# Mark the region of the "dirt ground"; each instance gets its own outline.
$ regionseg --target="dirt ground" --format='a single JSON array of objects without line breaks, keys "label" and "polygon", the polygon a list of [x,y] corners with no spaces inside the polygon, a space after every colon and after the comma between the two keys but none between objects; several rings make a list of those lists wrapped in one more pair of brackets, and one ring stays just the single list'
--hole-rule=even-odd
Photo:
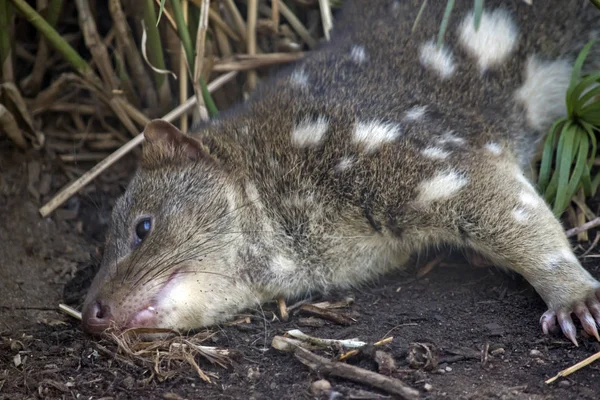
[{"label": "dirt ground", "polygon": [[[414,271],[383,279],[360,290],[330,294],[323,298],[335,300],[350,296],[356,300],[346,311],[358,321],[347,328],[326,321],[321,327],[300,326],[303,315],[293,311],[288,322],[272,321],[258,313],[251,323],[217,327],[209,345],[235,350],[234,364],[228,370],[201,359],[197,360],[201,368],[215,378],[211,384],[203,382],[191,368],[185,368],[164,382],[152,376],[152,370],[113,357],[117,347],[106,341],[99,341],[84,334],[76,321],[58,312],[56,307],[61,301],[79,307],[97,264],[111,204],[126,183],[134,159],[123,161],[49,218],[40,218],[37,208],[68,181],[60,167],[46,155],[18,153],[6,141],[0,143],[0,399],[55,398],[117,399],[136,398],[161,399],[200,398],[249,399],[312,399],[311,383],[321,378],[289,354],[275,350],[269,346],[273,337],[295,327],[314,336],[329,338],[358,338],[372,343],[390,335],[395,339],[383,349],[393,356],[400,369],[393,375],[419,391],[425,399],[598,399],[600,392],[600,364],[592,365],[549,386],[543,382],[561,370],[600,350],[600,345],[588,337],[580,337],[580,347],[576,348],[561,336],[544,337],[537,322],[545,305],[524,280],[489,268],[474,268],[464,263],[436,269],[421,280],[414,280]],[[383,392],[340,379],[327,377],[333,390],[321,398],[376,399],[391,398]],[[407,361],[410,343],[429,343],[440,364],[431,371],[412,369]],[[368,369],[377,370],[375,362],[364,355],[348,362]],[[588,268],[596,277],[600,276],[600,263],[589,257]],[[482,348],[489,349],[486,362],[482,362]]]}]

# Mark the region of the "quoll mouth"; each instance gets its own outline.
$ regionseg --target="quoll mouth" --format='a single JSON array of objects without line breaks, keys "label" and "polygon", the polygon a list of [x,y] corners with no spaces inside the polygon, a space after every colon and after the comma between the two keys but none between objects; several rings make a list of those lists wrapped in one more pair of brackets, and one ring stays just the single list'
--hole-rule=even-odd
[{"label": "quoll mouth", "polygon": [[138,328],[172,328],[161,326],[167,312],[172,312],[164,304],[176,288],[180,280],[179,278],[182,274],[182,270],[176,270],[170,275],[168,279],[157,292],[143,307],[139,308],[130,316],[126,315],[123,309],[118,309],[110,299],[97,299],[87,304],[82,314],[82,323],[85,331],[95,335],[99,335],[111,327],[119,329]]}]

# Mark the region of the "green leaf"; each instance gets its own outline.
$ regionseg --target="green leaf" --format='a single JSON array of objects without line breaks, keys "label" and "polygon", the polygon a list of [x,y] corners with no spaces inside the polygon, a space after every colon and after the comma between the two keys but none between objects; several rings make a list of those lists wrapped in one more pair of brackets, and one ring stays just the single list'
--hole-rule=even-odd
[{"label": "green leaf", "polygon": [[586,77],[580,81],[575,86],[571,91],[570,96],[567,101],[572,103],[572,110],[576,112],[587,103],[587,101],[582,103],[580,99],[581,95],[597,81],[600,77],[600,72],[597,72]]},{"label": "green leaf", "polygon": [[428,0],[423,0],[423,1],[419,10],[416,17],[411,30],[411,33],[414,32],[417,26],[421,19],[423,13],[427,5]]},{"label": "green leaf", "polygon": [[539,177],[538,180],[538,185],[541,191],[545,192],[549,183],[552,167],[552,163],[555,152],[557,142],[556,138],[556,134],[560,125],[567,121],[565,118],[555,121],[555,122],[550,129],[545,141],[543,151]]},{"label": "green leaf", "polygon": [[554,203],[554,214],[560,216],[567,206],[570,199],[567,192],[571,168],[574,157],[574,142],[575,138],[572,121],[567,121],[563,127],[559,141],[557,156],[558,164],[558,174],[557,191]]},{"label": "green leaf", "polygon": [[574,104],[570,99],[572,98],[572,93],[575,87],[581,76],[582,68],[586,58],[590,51],[596,40],[597,39],[592,39],[585,45],[578,55],[574,64],[571,76],[569,87],[566,94],[566,100],[568,112],[571,116]]},{"label": "green leaf", "polygon": [[163,12],[166,1],[167,0],[161,0],[160,4],[158,17],[157,20],[156,25],[157,27],[159,23]]},{"label": "green leaf", "polygon": [[437,46],[440,47],[443,43],[444,38],[446,30],[447,30],[450,18],[451,13],[455,3],[455,0],[447,0],[447,4],[446,7],[440,27],[437,40]]},{"label": "green leaf", "polygon": [[478,31],[480,24],[481,18],[483,11],[484,0],[474,0],[474,23],[475,31]]}]

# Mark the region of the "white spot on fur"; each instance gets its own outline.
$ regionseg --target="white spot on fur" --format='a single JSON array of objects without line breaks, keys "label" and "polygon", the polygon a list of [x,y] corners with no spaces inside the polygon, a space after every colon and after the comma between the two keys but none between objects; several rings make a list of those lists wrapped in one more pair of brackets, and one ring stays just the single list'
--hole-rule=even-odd
[{"label": "white spot on fur", "polygon": [[513,216],[517,222],[522,223],[526,223],[528,220],[530,216],[528,212],[522,208],[518,207],[513,210]]},{"label": "white spot on fur", "polygon": [[451,198],[456,194],[468,183],[468,179],[462,174],[451,170],[442,172],[433,177],[433,178],[423,182],[419,186],[419,194],[417,198],[418,202],[424,203]]},{"label": "white spot on fur", "polygon": [[302,121],[292,130],[291,137],[292,143],[297,146],[300,147],[316,146],[323,140],[324,136],[328,129],[328,120],[324,117],[319,117],[315,120],[311,119],[306,119]]},{"label": "white spot on fur", "polygon": [[339,172],[344,171],[350,168],[355,162],[354,158],[348,157],[343,157],[343,159],[342,157],[337,165],[336,164],[335,170]]},{"label": "white spot on fur", "polygon": [[432,40],[423,44],[420,49],[420,57],[419,55],[420,62],[424,67],[429,68],[436,72],[442,79],[446,79],[453,75],[455,68],[453,54],[443,45],[439,48],[435,42]]},{"label": "white spot on fur", "polygon": [[549,268],[554,268],[558,266],[562,263],[579,264],[579,262],[577,258],[570,248],[562,248],[557,252],[552,254],[547,258],[546,263]]},{"label": "white spot on fur", "polygon": [[448,131],[443,134],[439,140],[439,143],[443,145],[444,144],[451,144],[460,146],[461,145],[465,144],[466,140],[456,135],[451,131]]},{"label": "white spot on fur", "polygon": [[498,143],[492,142],[485,144],[485,149],[489,152],[495,155],[500,155],[502,151],[502,148]]},{"label": "white spot on fur", "polygon": [[425,115],[427,108],[427,106],[416,106],[406,111],[404,119],[406,120],[413,121],[417,121],[423,118]]},{"label": "white spot on fur", "polygon": [[422,151],[423,155],[429,158],[443,160],[447,158],[450,154],[450,152],[438,147],[429,147]]},{"label": "white spot on fur", "polygon": [[279,255],[275,255],[271,261],[270,266],[271,271],[277,274],[288,274],[294,272],[296,269],[296,265],[293,261],[281,254],[277,254]]},{"label": "white spot on fur", "polygon": [[295,70],[290,76],[291,83],[295,85],[296,86],[304,87],[308,86],[308,77],[307,73],[303,70],[299,69],[300,70]]},{"label": "white spot on fur", "polygon": [[531,182],[527,179],[523,173],[520,170],[516,172],[515,176],[517,180],[525,186],[526,186],[526,188],[531,190],[531,191],[535,192],[535,189]]},{"label": "white spot on fur", "polygon": [[355,45],[354,45],[351,50],[350,57],[351,55],[352,60],[358,64],[362,64],[363,63],[367,60],[367,56],[365,50],[363,46]]},{"label": "white spot on fur", "polygon": [[368,122],[360,122],[355,125],[353,136],[353,140],[355,143],[363,146],[365,152],[369,153],[375,150],[383,144],[394,141],[401,133],[401,129],[398,125],[390,123],[386,123],[375,121]]},{"label": "white spot on fur", "polygon": [[521,192],[519,196],[519,199],[522,204],[526,206],[536,207],[540,205],[540,200],[538,196],[534,194],[527,192]]},{"label": "white spot on fur", "polygon": [[539,60],[536,56],[532,56],[528,59],[525,74],[525,81],[521,87],[515,92],[516,99],[523,104],[526,109],[528,122],[531,127],[538,130],[547,130],[552,123],[558,118],[566,115],[565,94],[569,85],[572,68],[570,63],[565,60],[546,62]]},{"label": "white spot on fur", "polygon": [[481,16],[479,29],[475,32],[474,21],[474,14],[470,13],[462,22],[459,28],[459,38],[461,43],[472,56],[476,58],[480,69],[482,72],[505,61],[516,46],[518,38],[518,28],[509,13],[501,9],[497,9],[492,12],[484,10]]}]

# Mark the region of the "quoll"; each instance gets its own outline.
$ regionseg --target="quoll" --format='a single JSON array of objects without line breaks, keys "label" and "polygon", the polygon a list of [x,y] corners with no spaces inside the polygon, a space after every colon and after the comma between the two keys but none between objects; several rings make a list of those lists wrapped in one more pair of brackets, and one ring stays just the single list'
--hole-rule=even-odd
[{"label": "quoll", "polygon": [[[435,42],[446,1],[429,2],[414,32],[410,32],[423,0],[345,0],[330,42],[263,83],[249,100],[185,135],[167,122],[156,120],[146,125],[141,164],[123,196],[115,204],[102,263],[83,305],[83,327],[96,334],[113,325],[120,327],[157,327],[183,330],[217,324],[243,310],[276,297],[301,297],[311,293],[356,286],[406,264],[411,254],[441,244],[472,250],[496,265],[523,275],[549,307],[539,320],[545,334],[557,325],[576,344],[575,314],[585,331],[597,338],[600,321],[600,283],[583,268],[573,252],[561,226],[531,182],[544,136],[554,120],[566,114],[565,95],[576,54],[600,29],[600,12],[588,1],[546,0],[529,5],[521,0],[487,1],[476,31],[471,1],[457,1],[442,47]],[[600,68],[600,52],[594,51],[586,64],[590,68]]]}]

